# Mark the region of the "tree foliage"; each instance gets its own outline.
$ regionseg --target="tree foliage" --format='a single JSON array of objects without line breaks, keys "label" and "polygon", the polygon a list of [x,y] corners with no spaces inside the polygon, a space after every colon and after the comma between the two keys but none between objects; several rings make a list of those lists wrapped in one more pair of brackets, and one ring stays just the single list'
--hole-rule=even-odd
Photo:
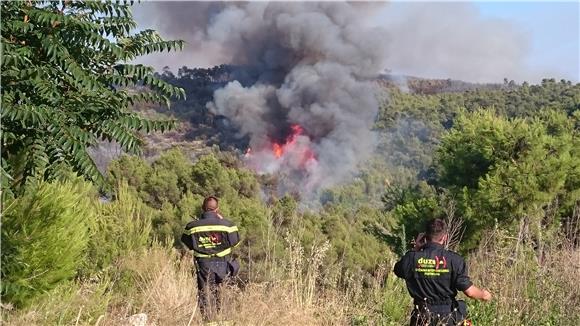
[{"label": "tree foliage", "polygon": [[95,216],[91,206],[91,198],[95,196],[89,184],[77,181],[62,183],[43,183],[37,187],[30,187],[24,195],[6,202],[2,226],[2,299],[17,305],[26,305],[31,298],[42,294],[75,275],[78,267],[83,261],[89,238],[89,226],[93,224]]},{"label": "tree foliage", "polygon": [[374,225],[386,225],[386,217],[375,203],[364,201],[368,195],[358,182],[352,187],[330,191],[323,207],[318,211],[308,212],[289,194],[278,199],[275,195],[265,203],[259,190],[259,178],[252,172],[242,167],[240,162],[229,155],[218,152],[200,156],[191,161],[181,150],[173,149],[166,152],[150,164],[135,156],[123,156],[110,165],[111,177],[117,180],[127,180],[147,205],[154,209],[153,232],[157,238],[175,238],[177,247],[181,246],[178,240],[186,223],[198,217],[201,211],[201,202],[204,197],[211,194],[220,197],[220,212],[239,226],[243,241],[236,252],[248,266],[243,273],[250,273],[250,268],[254,278],[266,277],[259,270],[267,259],[281,259],[285,233],[290,234],[308,248],[328,241],[331,245],[326,263],[339,264],[339,269],[372,271],[384,260],[387,247],[375,230]]},{"label": "tree foliage", "polygon": [[2,25],[1,30],[3,52],[1,65],[2,91],[2,157],[1,168],[3,187],[18,190],[31,179],[53,179],[63,172],[63,166],[70,166],[79,174],[102,185],[103,179],[86,149],[96,144],[97,140],[115,141],[128,153],[138,153],[143,142],[138,132],[164,131],[174,124],[167,120],[154,121],[140,117],[128,108],[135,103],[151,102],[169,105],[170,99],[184,97],[184,91],[154,76],[153,68],[128,62],[139,56],[151,53],[181,49],[183,41],[164,41],[154,30],[145,30],[132,35],[131,31],[136,27],[129,4],[89,1],[33,1],[6,1],[1,4]]},{"label": "tree foliage", "polygon": [[545,111],[533,118],[522,118],[508,119],[500,117],[489,111],[480,111],[460,116],[455,127],[443,139],[437,154],[440,185],[454,191],[461,202],[462,211],[471,230],[480,230],[497,223],[510,225],[515,222],[522,222],[520,234],[527,229],[539,247],[543,243],[542,235],[547,237],[559,228],[562,218],[571,216],[580,196],[580,162],[578,158],[580,145],[579,130],[575,127],[578,123],[578,112],[568,117],[564,112],[552,111]]},{"label": "tree foliage", "polygon": [[119,183],[116,188],[116,196],[114,201],[96,202],[92,207],[95,212],[95,218],[89,226],[89,239],[86,252],[87,258],[80,275],[98,272],[103,270],[120,257],[145,248],[151,242],[152,224],[152,210],[143,203],[131,190],[126,183]]},{"label": "tree foliage", "polygon": [[578,125],[579,111],[569,116],[563,111],[545,110],[532,117],[509,119],[492,110],[479,110],[471,113],[463,111],[455,120],[454,127],[444,134],[436,153],[434,167],[436,173],[431,190],[426,192],[418,187],[405,189],[385,195],[386,208],[399,220],[400,227],[417,234],[418,230],[412,226],[428,218],[443,216],[444,207],[437,200],[438,193],[450,194],[456,204],[454,213],[464,220],[466,231],[464,235],[465,248],[474,248],[483,232],[497,225],[511,230],[521,238],[534,242],[539,251],[546,241],[553,241],[562,224],[572,218],[580,197],[580,163],[578,159],[580,144]]},{"label": "tree foliage", "polygon": [[[580,97],[580,84],[544,79],[540,85],[512,85],[504,89],[477,89],[454,93],[416,94],[394,90],[383,106],[377,124],[382,140],[379,150],[385,154],[385,159],[396,171],[415,174],[415,181],[408,184],[398,182],[388,188],[384,198],[385,208],[397,221],[396,226],[390,230],[391,239],[404,233],[409,241],[420,231],[421,220],[442,215],[447,207],[438,201],[440,195],[448,195],[455,204],[454,213],[464,220],[464,250],[476,246],[483,231],[498,224],[518,233],[520,228],[537,245],[553,238],[562,225],[569,227],[579,198],[578,169],[578,141]],[[425,180],[431,187],[421,185]]]}]

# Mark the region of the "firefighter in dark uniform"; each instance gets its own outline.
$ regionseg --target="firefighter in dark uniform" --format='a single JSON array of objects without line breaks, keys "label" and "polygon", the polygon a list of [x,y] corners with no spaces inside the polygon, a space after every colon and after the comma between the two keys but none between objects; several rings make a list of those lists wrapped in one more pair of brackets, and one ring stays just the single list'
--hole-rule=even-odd
[{"label": "firefighter in dark uniform", "polygon": [[394,266],[394,274],[406,281],[407,289],[414,301],[414,309],[412,313],[410,326],[459,325],[468,324],[466,320],[467,314],[467,308],[465,302],[456,300],[457,291],[463,291],[469,298],[487,301],[491,300],[491,295],[487,290],[483,290],[473,285],[468,275],[467,267],[463,258],[456,253],[445,249],[444,244],[447,240],[448,236],[446,221],[440,219],[432,219],[427,224],[426,233],[420,233],[415,242],[414,249],[406,253]]},{"label": "firefighter in dark uniform", "polygon": [[219,214],[218,199],[212,196],[205,199],[202,206],[203,212],[200,218],[187,224],[181,240],[193,253],[195,260],[198,290],[198,305],[204,318],[211,318],[215,307],[215,311],[219,310],[220,300],[219,287],[230,277],[236,275],[240,265],[230,257],[232,250],[240,241],[237,226]]}]

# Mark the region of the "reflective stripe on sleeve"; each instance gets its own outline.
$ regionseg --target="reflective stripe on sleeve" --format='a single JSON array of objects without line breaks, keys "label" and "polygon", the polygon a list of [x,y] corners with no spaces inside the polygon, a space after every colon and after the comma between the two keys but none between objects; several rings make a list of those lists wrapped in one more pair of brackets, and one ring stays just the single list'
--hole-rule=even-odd
[{"label": "reflective stripe on sleeve", "polygon": [[200,232],[226,232],[228,233],[237,232],[238,230],[237,226],[231,226],[231,227],[220,225],[210,225],[206,226],[200,226],[189,229],[189,234],[192,234]]}]

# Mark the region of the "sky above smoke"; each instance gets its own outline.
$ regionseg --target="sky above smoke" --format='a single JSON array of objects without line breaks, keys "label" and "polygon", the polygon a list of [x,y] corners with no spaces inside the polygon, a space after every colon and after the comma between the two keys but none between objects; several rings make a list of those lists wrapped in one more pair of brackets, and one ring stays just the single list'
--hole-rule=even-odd
[{"label": "sky above smoke", "polygon": [[[396,73],[425,77],[458,79],[475,82],[502,82],[504,78],[525,81],[538,82],[545,77],[566,78],[578,82],[580,77],[578,58],[579,37],[578,6],[570,3],[528,5],[524,3],[490,5],[470,2],[410,2],[357,4],[357,13],[364,24],[383,28],[373,41],[384,45],[387,49],[381,70],[386,69]],[[135,15],[141,27],[158,29],[164,37],[185,39],[189,42],[184,52],[150,56],[141,60],[158,68],[169,66],[174,69],[183,65],[199,67],[207,67],[228,62],[232,56],[231,49],[203,38],[203,30],[218,12],[229,4],[222,2],[155,2],[135,5]],[[569,26],[559,31],[556,26]],[[556,8],[553,14],[546,8]],[[237,19],[232,11],[230,19]],[[537,48],[542,44],[547,44],[542,48]]]},{"label": "sky above smoke", "polygon": [[448,77],[477,82],[499,82],[505,77],[518,80],[531,77],[524,64],[524,59],[530,48],[529,39],[514,25],[506,21],[495,19],[483,19],[471,3],[427,3],[420,6],[405,6],[392,13],[386,10],[382,25],[388,32],[388,45],[387,66],[394,70],[421,77]]}]

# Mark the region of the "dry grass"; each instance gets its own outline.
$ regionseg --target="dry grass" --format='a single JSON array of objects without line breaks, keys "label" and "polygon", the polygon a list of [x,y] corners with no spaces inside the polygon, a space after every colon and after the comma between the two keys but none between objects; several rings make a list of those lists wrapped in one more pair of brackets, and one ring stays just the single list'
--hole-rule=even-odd
[{"label": "dry grass", "polygon": [[139,305],[128,309],[120,309],[112,312],[104,320],[103,325],[117,325],[129,315],[135,313],[147,313],[149,323],[157,325],[187,325],[189,320],[196,317],[196,304],[195,295],[197,290],[192,273],[192,265],[189,257],[179,257],[176,251],[160,247],[156,247],[141,255],[134,255],[123,261],[121,268],[132,272],[137,280],[136,284],[140,300],[137,301]]},{"label": "dry grass", "polygon": [[[286,267],[287,277],[281,281],[246,284],[242,289],[236,286],[224,287],[221,311],[216,320],[236,325],[329,325],[348,324],[353,299],[360,296],[361,290],[356,296],[351,293],[340,293],[336,290],[320,290],[316,284],[321,272],[320,268],[326,246],[307,257],[302,256],[305,251],[295,242],[289,249],[289,263]],[[138,307],[129,305],[111,308],[98,325],[119,325],[127,322],[129,316],[135,313],[145,313],[148,317],[148,325],[195,325],[202,324],[196,305],[197,288],[191,271],[192,265],[190,256],[179,257],[174,251],[161,248],[155,248],[142,255],[135,255],[124,261],[122,267],[132,271],[138,281],[140,304]]]},{"label": "dry grass", "polygon": [[[271,268],[274,281],[244,284],[223,289],[228,295],[223,298],[221,312],[216,319],[218,325],[400,325],[407,322],[410,311],[410,301],[403,282],[395,279],[391,271],[393,261],[389,261],[372,276],[357,272],[341,273],[341,266],[323,266],[326,244],[319,245],[317,250],[306,250],[294,239],[287,237],[285,262],[273,259]],[[38,304],[21,311],[3,311],[3,321],[8,325],[131,325],[129,317],[139,313],[147,314],[147,325],[203,325],[196,306],[197,287],[192,272],[191,255],[182,256],[175,250],[158,245],[146,251],[127,256],[115,266],[115,272],[64,287],[43,298]],[[476,284],[491,289],[496,299],[490,304],[470,303],[471,316],[476,325],[576,325],[580,320],[579,288],[580,270],[580,251],[571,247],[558,246],[546,251],[542,263],[535,259],[534,251],[520,245],[520,252],[514,253],[514,240],[497,232],[469,259],[472,276]]]},{"label": "dry grass", "polygon": [[[203,325],[196,305],[197,288],[192,270],[191,255],[180,257],[177,251],[159,246],[147,250],[124,258],[116,267],[122,273],[115,273],[115,280],[96,279],[78,283],[65,299],[57,293],[45,298],[42,305],[15,312],[3,311],[4,321],[12,325],[46,325],[53,324],[76,325],[131,325],[130,316],[141,312],[147,315],[147,325]],[[359,280],[352,278],[351,282],[359,282],[344,292],[326,285],[324,290],[319,285],[322,261],[329,245],[323,244],[322,249],[305,256],[303,249],[296,242],[288,248],[289,263],[281,269],[286,276],[275,282],[252,283],[239,286],[226,286],[222,292],[228,294],[223,297],[221,311],[216,320],[232,325],[349,325],[355,301],[360,300],[363,293]],[[115,298],[109,297],[105,300],[95,300],[112,289],[118,292]],[[86,309],[93,304],[102,309]],[[127,292],[117,288],[126,288]]]},{"label": "dry grass", "polygon": [[481,284],[490,289],[494,296],[494,301],[489,305],[475,304],[473,311],[474,319],[479,320],[479,324],[510,325],[580,325],[580,249],[565,241],[545,249],[540,260],[531,244],[517,244],[518,239],[509,237],[499,229],[487,236],[487,240],[470,259],[470,272],[476,284]]}]

